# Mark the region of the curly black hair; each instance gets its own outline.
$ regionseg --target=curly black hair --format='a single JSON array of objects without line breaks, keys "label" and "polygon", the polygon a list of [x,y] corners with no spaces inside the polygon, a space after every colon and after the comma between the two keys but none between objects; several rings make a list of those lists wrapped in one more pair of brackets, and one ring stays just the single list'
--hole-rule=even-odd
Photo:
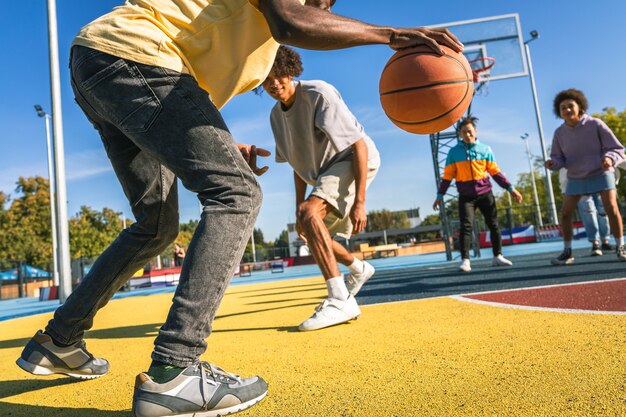
[{"label": "curly black hair", "polygon": [[[297,77],[301,75],[303,71],[303,67],[301,58],[298,52],[286,46],[282,45],[278,48],[272,69],[277,77],[286,77],[288,76]],[[263,87],[259,86],[253,89],[253,90],[256,95],[262,95],[263,91]]]},{"label": "curly black hair", "polygon": [[558,93],[555,97],[553,103],[553,110],[555,115],[559,118],[561,117],[560,112],[560,104],[565,100],[571,99],[575,101],[578,105],[580,109],[580,115],[584,114],[588,108],[588,103],[587,99],[582,91],[573,88],[569,88],[571,89],[564,90]]},{"label": "curly black hair", "polygon": [[277,77],[287,77],[285,76],[297,77],[301,75],[303,71],[303,67],[300,55],[298,52],[282,44],[278,49],[272,69]]},{"label": "curly black hair", "polygon": [[460,119],[457,123],[455,127],[457,134],[458,134],[463,126],[472,124],[475,128],[479,119],[470,114],[467,115],[467,116]]}]

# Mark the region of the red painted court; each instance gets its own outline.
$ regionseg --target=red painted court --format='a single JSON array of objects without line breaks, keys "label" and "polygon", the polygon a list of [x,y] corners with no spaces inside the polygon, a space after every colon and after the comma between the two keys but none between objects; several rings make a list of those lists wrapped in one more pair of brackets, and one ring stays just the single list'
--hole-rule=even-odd
[{"label": "red painted court", "polygon": [[511,290],[464,295],[459,298],[516,306],[604,312],[626,312],[626,278],[599,281],[547,286],[543,287]]}]

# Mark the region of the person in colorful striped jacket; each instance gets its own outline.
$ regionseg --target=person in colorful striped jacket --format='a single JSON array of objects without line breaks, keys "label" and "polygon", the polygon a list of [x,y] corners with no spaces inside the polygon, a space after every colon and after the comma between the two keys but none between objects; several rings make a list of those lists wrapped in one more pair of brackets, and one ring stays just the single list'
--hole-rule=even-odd
[{"label": "person in colorful striped jacket", "polygon": [[469,256],[472,228],[476,207],[480,210],[490,231],[493,253],[493,266],[511,266],[512,262],[502,256],[501,234],[497,222],[497,209],[489,175],[503,188],[509,192],[518,203],[522,203],[522,196],[507,179],[500,170],[494,159],[493,153],[490,147],[478,141],[476,126],[478,119],[472,116],[467,116],[459,121],[456,127],[460,140],[448,153],[443,177],[437,192],[437,197],[433,205],[435,210],[441,206],[445,194],[452,181],[456,180],[456,186],[459,193],[459,215],[461,223],[460,246],[462,261],[459,267],[460,271],[465,272],[471,271]]}]

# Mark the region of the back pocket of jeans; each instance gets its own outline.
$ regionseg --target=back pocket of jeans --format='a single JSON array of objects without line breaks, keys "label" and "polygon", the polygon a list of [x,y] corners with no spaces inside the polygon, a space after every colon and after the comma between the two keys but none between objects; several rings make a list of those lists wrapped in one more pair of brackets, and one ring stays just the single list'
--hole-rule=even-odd
[{"label": "back pocket of jeans", "polygon": [[119,59],[85,80],[81,84],[81,92],[89,97],[89,101],[101,116],[115,125],[121,130],[127,133],[138,133],[147,131],[160,112],[161,105],[153,90],[152,90],[139,70],[133,63],[127,63],[124,59]]}]

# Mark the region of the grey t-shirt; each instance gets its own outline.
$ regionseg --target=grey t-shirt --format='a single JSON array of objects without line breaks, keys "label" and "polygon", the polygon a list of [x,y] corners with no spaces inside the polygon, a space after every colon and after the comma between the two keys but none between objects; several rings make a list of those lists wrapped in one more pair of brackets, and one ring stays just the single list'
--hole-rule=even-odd
[{"label": "grey t-shirt", "polygon": [[313,80],[311,81],[299,81],[296,85],[296,98],[294,104],[286,111],[282,109],[281,103],[277,103],[271,111],[270,120],[276,144],[276,162],[288,162],[297,174],[308,184],[314,185],[319,177],[329,166],[338,161],[351,160],[353,156],[352,145],[362,138],[368,147],[368,160],[379,160],[379,154],[373,142],[366,134],[363,128],[348,108],[335,88],[324,81]]}]

